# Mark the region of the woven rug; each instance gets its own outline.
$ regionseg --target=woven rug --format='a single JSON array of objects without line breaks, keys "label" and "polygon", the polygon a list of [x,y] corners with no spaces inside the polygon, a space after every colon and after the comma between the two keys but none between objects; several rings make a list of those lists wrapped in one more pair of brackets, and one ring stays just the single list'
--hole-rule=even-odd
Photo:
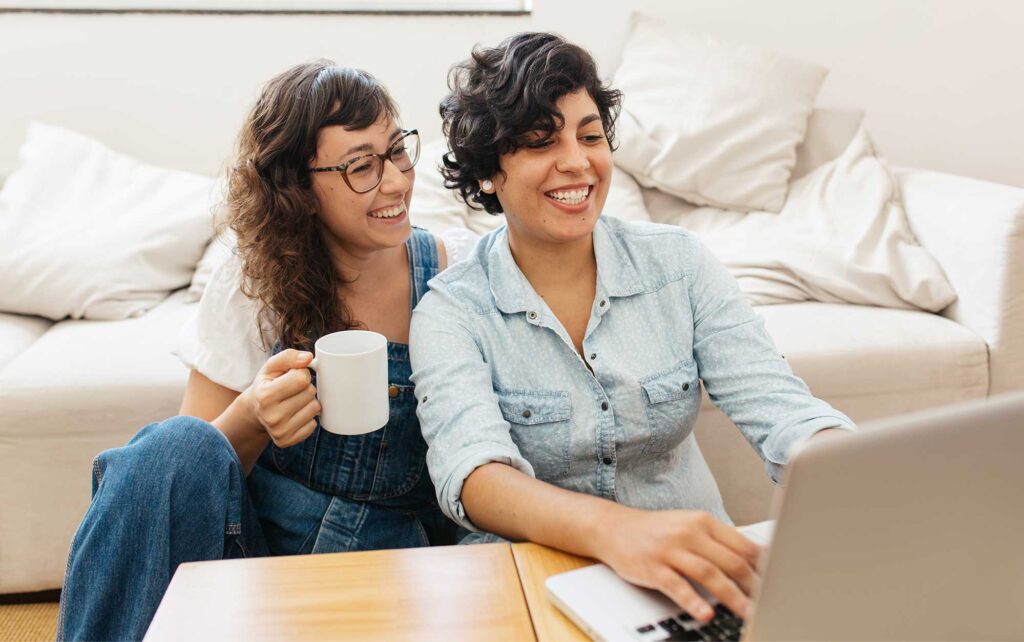
[{"label": "woven rug", "polygon": [[42,603],[7,605],[0,605],[0,642],[47,640],[55,640],[59,603],[55,602]]}]

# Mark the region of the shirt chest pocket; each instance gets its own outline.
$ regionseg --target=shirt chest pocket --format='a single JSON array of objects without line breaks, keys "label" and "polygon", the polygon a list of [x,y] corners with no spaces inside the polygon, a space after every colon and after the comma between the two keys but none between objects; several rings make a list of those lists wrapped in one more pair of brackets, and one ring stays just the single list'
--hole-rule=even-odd
[{"label": "shirt chest pocket", "polygon": [[496,391],[502,416],[510,425],[510,435],[522,455],[533,466],[538,478],[547,481],[558,479],[568,473],[570,467],[571,401],[568,392],[530,391]]},{"label": "shirt chest pocket", "polygon": [[664,453],[677,447],[691,432],[698,413],[701,399],[697,365],[691,360],[686,360],[667,370],[646,377],[639,382],[645,400],[649,437],[643,453]]}]

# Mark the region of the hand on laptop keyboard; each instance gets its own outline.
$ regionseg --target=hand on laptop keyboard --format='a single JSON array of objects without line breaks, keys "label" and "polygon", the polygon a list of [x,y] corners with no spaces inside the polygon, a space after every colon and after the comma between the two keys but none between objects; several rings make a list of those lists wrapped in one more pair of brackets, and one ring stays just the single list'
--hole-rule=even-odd
[{"label": "hand on laptop keyboard", "polygon": [[600,558],[625,580],[637,585],[661,591],[697,620],[708,622],[715,613],[701,594],[697,585],[738,615],[745,616],[749,607],[749,596],[758,578],[756,568],[761,549],[737,531],[706,513],[695,511],[645,511],[616,504],[610,509],[609,522],[615,526],[601,533]]}]

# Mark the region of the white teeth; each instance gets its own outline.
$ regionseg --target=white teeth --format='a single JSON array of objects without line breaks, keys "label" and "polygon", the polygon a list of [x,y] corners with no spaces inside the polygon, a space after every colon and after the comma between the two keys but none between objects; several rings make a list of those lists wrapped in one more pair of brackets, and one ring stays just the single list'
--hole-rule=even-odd
[{"label": "white teeth", "polygon": [[400,204],[390,208],[375,211],[368,214],[368,216],[375,218],[394,218],[405,212],[405,204]]},{"label": "white teeth", "polygon": [[588,196],[590,189],[591,188],[588,187],[576,190],[556,191],[547,192],[546,194],[558,201],[566,204],[575,205],[582,203]]}]

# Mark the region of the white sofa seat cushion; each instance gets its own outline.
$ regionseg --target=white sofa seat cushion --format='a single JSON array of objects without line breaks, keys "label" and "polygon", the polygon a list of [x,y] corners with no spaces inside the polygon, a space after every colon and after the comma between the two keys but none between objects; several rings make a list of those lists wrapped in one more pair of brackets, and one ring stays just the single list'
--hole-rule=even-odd
[{"label": "white sofa seat cushion", "polygon": [[32,591],[59,587],[63,581],[67,553],[73,534],[90,501],[91,462],[99,451],[125,444],[140,427],[177,414],[189,371],[170,353],[179,331],[195,306],[184,303],[184,291],[179,291],[142,317],[118,321],[65,321],[54,326],[19,355],[0,374],[0,461],[4,461],[4,480],[0,490],[0,593]]},{"label": "white sofa seat cushion", "polygon": [[848,397],[870,397],[897,393],[908,395],[946,391],[959,399],[968,390],[972,396],[985,396],[988,385],[988,359],[985,342],[970,330],[944,317],[924,312],[844,304],[796,303],[756,307],[781,354],[785,356],[796,373],[808,383],[815,395],[825,398]]},{"label": "white sofa seat cushion", "polygon": [[[109,432],[103,423],[109,420],[108,410],[116,410],[120,419],[128,413],[141,419],[153,416],[155,410],[146,403],[149,392],[161,399],[169,392],[175,393],[175,407],[163,409],[174,411],[181,399],[188,372],[171,352],[180,330],[194,309],[193,305],[184,302],[185,293],[180,290],[142,317],[115,321],[69,320],[57,324],[19,355],[0,374],[0,400],[23,395],[39,395],[39,404],[7,403],[0,404],[0,436],[45,431],[49,439],[66,432]],[[39,421],[40,414],[52,410],[62,412],[51,421]],[[12,416],[13,412],[25,412],[25,417]]]},{"label": "white sofa seat cushion", "polygon": [[4,369],[11,360],[30,346],[53,325],[52,321],[39,317],[5,313],[0,313],[0,370]]}]

